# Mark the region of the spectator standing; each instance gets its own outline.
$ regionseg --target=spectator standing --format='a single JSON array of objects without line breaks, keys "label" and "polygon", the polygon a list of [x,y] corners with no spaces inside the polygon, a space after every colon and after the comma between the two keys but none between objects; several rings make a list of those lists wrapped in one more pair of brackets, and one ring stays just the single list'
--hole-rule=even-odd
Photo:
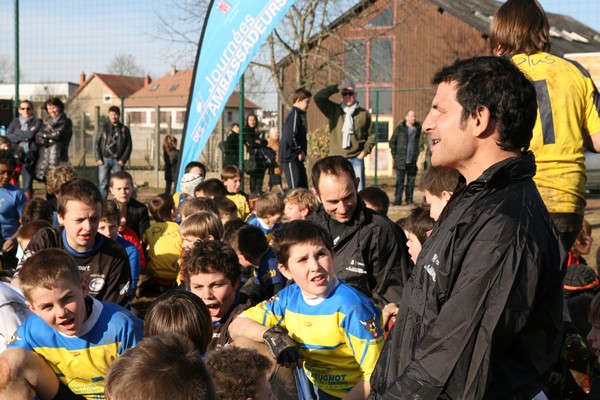
[{"label": "spectator standing", "polygon": [[[329,120],[330,140],[330,147],[329,156],[340,155],[351,161],[356,176],[360,178],[358,190],[362,190],[365,186],[364,159],[373,149],[375,142],[375,132],[370,113],[358,104],[356,86],[353,82],[347,82],[340,85],[331,85],[319,91],[314,98],[316,104],[319,109]],[[341,104],[331,101],[328,97],[341,91],[342,99]]]},{"label": "spectator standing", "polygon": [[[7,137],[11,143],[11,149],[21,167],[21,171],[23,178],[23,189],[28,199],[33,198],[33,177],[35,174],[35,163],[37,156],[37,146],[35,143],[35,138],[42,126],[42,121],[34,116],[33,105],[29,100],[24,100],[19,103],[19,117],[14,119],[10,124],[7,131]],[[16,178],[18,183],[18,175]]]},{"label": "spectator standing", "polygon": [[177,148],[177,140],[174,136],[170,135],[166,135],[163,144],[163,159],[165,167],[165,178],[166,186],[165,193],[170,195],[172,185],[174,180],[178,178],[179,160],[179,156],[180,152]]},{"label": "spectator standing", "polygon": [[35,178],[40,181],[45,182],[47,174],[62,162],[69,162],[68,149],[72,135],[72,121],[64,114],[64,104],[58,97],[49,98],[45,103],[45,108],[48,114],[48,118],[44,120],[42,128],[35,137],[36,144],[38,148],[39,157],[36,163],[35,174]]},{"label": "spectator standing", "polygon": [[490,46],[494,54],[509,57],[535,84],[538,100],[539,112],[530,149],[534,152],[537,170],[534,179],[542,197],[568,248],[573,244],[581,229],[586,202],[585,197],[586,172],[585,167],[584,147],[593,152],[600,152],[600,96],[588,72],[576,62],[550,54],[550,30],[547,15],[536,0],[510,0],[502,5],[493,19],[490,30]]},{"label": "spectator standing", "polygon": [[234,165],[239,168],[239,137],[240,127],[238,123],[232,123],[227,137],[223,143],[222,149],[223,153],[223,168],[229,165]]},{"label": "spectator standing", "polygon": [[459,184],[422,249],[400,304],[396,322],[371,379],[372,399],[394,398],[521,399],[545,398],[542,390],[559,353],[562,341],[562,278],[566,261],[566,249],[532,179],[535,173],[535,157],[527,150],[536,120],[536,93],[533,84],[508,59],[497,57],[478,57],[455,62],[436,73],[432,82],[438,85],[431,109],[422,126],[432,139],[432,165],[439,167],[457,169],[462,175]]},{"label": "spectator standing", "polygon": [[281,168],[277,161],[280,145],[280,140],[279,129],[276,127],[271,127],[267,139],[267,147],[273,152],[270,152],[271,165],[269,167],[269,176],[268,191],[270,192],[272,188],[277,186],[279,188],[278,192],[283,193],[282,185],[281,172]]},{"label": "spectator standing", "polygon": [[263,150],[267,147],[267,143],[264,137],[264,132],[259,131],[259,125],[257,115],[250,113],[246,119],[246,125],[244,129],[245,141],[249,153],[249,157],[254,161],[254,169],[246,171],[250,176],[250,191],[254,194],[261,194],[266,168],[267,170],[266,162]]},{"label": "spectator standing", "polygon": [[96,136],[94,149],[98,173],[99,189],[104,199],[108,193],[109,176],[123,169],[131,154],[132,148],[132,140],[129,128],[120,122],[120,109],[116,106],[111,106],[108,113],[109,115],[108,120],[103,126]]},{"label": "spectator standing", "polygon": [[396,127],[390,140],[389,145],[394,161],[394,168],[397,176],[394,205],[401,205],[403,193],[405,190],[405,200],[408,205],[413,204],[413,196],[415,181],[417,173],[417,159],[419,155],[419,149],[421,141],[421,124],[416,121],[415,111],[411,110],[407,112],[403,122]]},{"label": "spectator standing", "polygon": [[295,91],[292,99],[293,105],[283,124],[281,141],[279,149],[279,161],[284,172],[286,179],[288,189],[292,189],[298,187],[308,188],[308,180],[305,166],[307,151],[307,133],[306,112],[311,100],[312,94],[304,88],[300,88]]}]

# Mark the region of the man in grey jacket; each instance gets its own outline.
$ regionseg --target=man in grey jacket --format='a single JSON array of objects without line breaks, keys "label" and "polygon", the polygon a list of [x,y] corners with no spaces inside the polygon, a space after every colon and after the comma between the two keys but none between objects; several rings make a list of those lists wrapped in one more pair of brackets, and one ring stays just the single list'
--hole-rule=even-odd
[{"label": "man in grey jacket", "polygon": [[120,108],[112,105],[109,109],[109,121],[105,123],[96,137],[94,150],[96,161],[98,168],[98,180],[100,192],[105,199],[107,195],[109,179],[110,175],[116,172],[121,171],[128,160],[132,150],[132,142],[129,128],[119,121],[120,115]]}]

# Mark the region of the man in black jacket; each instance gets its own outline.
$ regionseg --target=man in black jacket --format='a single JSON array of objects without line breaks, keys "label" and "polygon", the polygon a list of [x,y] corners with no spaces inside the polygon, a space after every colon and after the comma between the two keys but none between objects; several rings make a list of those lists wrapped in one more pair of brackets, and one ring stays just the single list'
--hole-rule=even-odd
[{"label": "man in black jacket", "polygon": [[394,205],[401,205],[404,190],[406,204],[413,204],[413,196],[415,181],[417,173],[417,161],[422,143],[421,134],[421,125],[416,120],[415,112],[411,109],[406,115],[404,121],[396,127],[390,140],[389,145],[394,161],[394,168],[397,175]]},{"label": "man in black jacket", "polygon": [[532,179],[535,173],[535,158],[528,149],[537,115],[535,86],[508,60],[498,57],[478,57],[457,62],[439,71],[432,81],[439,86],[423,128],[432,138],[432,165],[440,167],[458,169],[462,179],[422,249],[400,304],[396,322],[371,379],[372,399],[532,399],[539,395],[561,347],[562,313],[562,281],[566,260],[566,249]]},{"label": "man in black jacket", "polygon": [[98,176],[99,188],[103,197],[106,198],[108,191],[109,178],[111,174],[122,170],[129,158],[132,150],[132,141],[129,129],[119,121],[120,115],[120,108],[112,105],[109,109],[109,121],[105,123],[96,137],[94,151],[99,174]]},{"label": "man in black jacket", "polygon": [[286,178],[288,189],[292,189],[298,187],[303,187],[308,189],[308,180],[305,165],[307,150],[307,135],[306,112],[311,100],[312,93],[304,88],[300,88],[295,91],[292,99],[293,103],[292,109],[288,114],[283,125],[281,138],[279,148],[279,161]]},{"label": "man in black jacket", "polygon": [[331,235],[334,246],[334,271],[339,278],[370,297],[382,307],[391,303],[397,304],[401,300],[403,287],[409,275],[409,258],[404,234],[386,217],[367,208],[357,193],[358,181],[351,162],[342,156],[329,156],[316,162],[312,170],[312,181],[318,198],[322,206],[309,218],[325,228]]}]

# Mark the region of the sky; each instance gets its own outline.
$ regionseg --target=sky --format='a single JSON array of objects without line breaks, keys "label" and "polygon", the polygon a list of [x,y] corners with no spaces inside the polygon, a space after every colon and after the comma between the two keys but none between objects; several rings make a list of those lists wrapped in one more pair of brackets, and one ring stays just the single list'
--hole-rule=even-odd
[{"label": "sky", "polygon": [[[167,73],[171,64],[181,69],[190,68],[195,56],[195,48],[182,55],[176,51],[180,46],[171,42],[165,31],[160,28],[159,15],[171,20],[177,8],[199,0],[53,0],[20,0],[19,14],[20,38],[20,60],[21,82],[60,82],[68,81],[78,83],[80,73],[85,72],[88,76],[94,72],[106,73],[111,62],[117,55],[131,54],[143,71],[155,79]],[[569,15],[600,32],[600,0],[540,0],[542,6],[549,12]],[[14,0],[0,0],[0,75],[2,71],[2,60],[12,63],[14,56],[15,35],[14,30]],[[196,35],[199,36],[202,22],[199,21]],[[14,71],[13,66],[8,72],[10,80]]]}]

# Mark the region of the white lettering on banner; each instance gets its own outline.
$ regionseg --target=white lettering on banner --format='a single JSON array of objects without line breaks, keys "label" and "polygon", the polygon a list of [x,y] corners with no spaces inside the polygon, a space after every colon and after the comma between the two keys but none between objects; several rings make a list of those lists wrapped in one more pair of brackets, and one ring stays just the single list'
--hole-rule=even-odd
[{"label": "white lettering on banner", "polygon": [[210,112],[213,118],[216,118],[226,98],[227,93],[243,63],[247,60],[248,56],[258,41],[261,35],[267,31],[267,27],[273,23],[275,15],[285,6],[288,0],[271,0],[256,18],[248,14],[233,33],[233,41],[228,42],[214,70],[205,78],[210,87],[207,101],[199,100],[197,108],[200,115],[192,136],[192,141],[199,142],[204,130],[202,126],[206,113]]}]

